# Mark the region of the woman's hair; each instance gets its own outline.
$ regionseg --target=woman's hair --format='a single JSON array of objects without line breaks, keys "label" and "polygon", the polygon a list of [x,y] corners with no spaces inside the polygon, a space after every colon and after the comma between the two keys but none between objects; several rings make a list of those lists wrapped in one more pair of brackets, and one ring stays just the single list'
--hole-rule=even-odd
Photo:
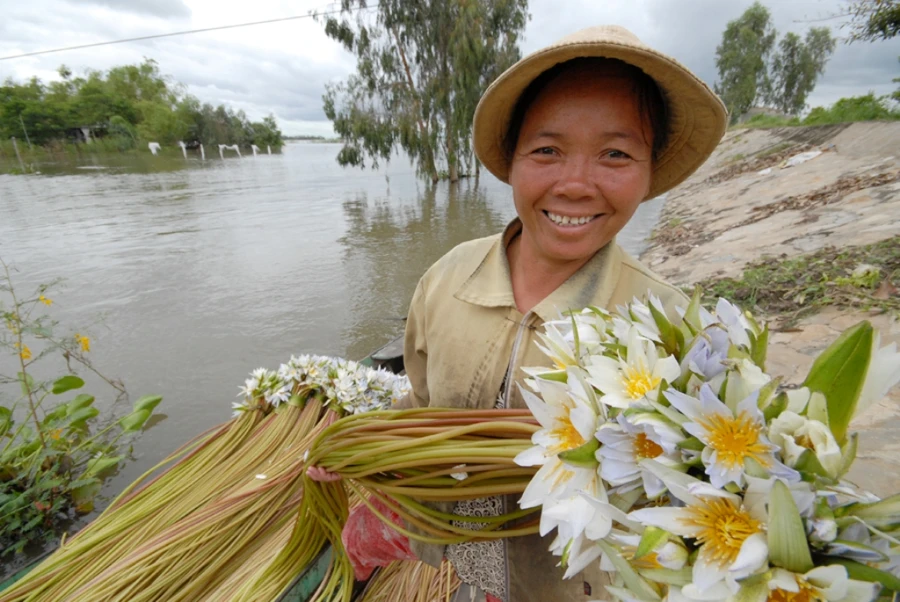
[{"label": "woman's hair", "polygon": [[518,99],[511,116],[510,124],[503,142],[508,161],[512,161],[520,132],[525,116],[539,94],[551,83],[565,73],[575,70],[593,71],[598,70],[607,71],[611,68],[630,78],[634,84],[634,90],[639,104],[638,108],[641,119],[649,123],[653,136],[651,158],[655,162],[668,140],[668,116],[664,98],[656,82],[639,68],[620,60],[602,57],[581,57],[558,64],[543,72],[531,82]]}]

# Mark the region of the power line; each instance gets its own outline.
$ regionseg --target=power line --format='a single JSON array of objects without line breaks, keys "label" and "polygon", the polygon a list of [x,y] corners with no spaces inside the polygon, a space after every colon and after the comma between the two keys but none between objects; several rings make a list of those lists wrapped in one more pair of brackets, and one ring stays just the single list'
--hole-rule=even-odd
[{"label": "power line", "polygon": [[[279,22],[310,18],[319,15],[328,15],[343,12],[339,10],[333,10],[315,14],[299,15],[266,20],[198,29],[151,35],[73,46],[32,52],[4,57],[0,57],[0,61],[73,50],[116,44],[199,33],[213,31],[231,29]],[[377,8],[376,4],[365,8]]]}]

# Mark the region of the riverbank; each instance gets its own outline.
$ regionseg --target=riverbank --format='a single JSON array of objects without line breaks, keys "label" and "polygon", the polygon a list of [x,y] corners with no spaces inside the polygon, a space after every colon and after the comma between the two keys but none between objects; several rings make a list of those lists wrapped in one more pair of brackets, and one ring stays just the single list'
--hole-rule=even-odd
[{"label": "riverbank", "polygon": [[[705,287],[727,278],[740,279],[746,267],[792,260],[799,280],[805,273],[803,258],[816,253],[827,257],[829,247],[839,251],[885,241],[892,248],[900,234],[900,122],[869,122],[828,126],[763,129],[740,129],[729,131],[709,161],[686,182],[668,194],[659,224],[641,260],[668,281],[688,288],[703,281]],[[812,302],[799,293],[787,301],[794,307],[762,314],[774,329],[768,363],[769,372],[784,376],[788,383],[799,383],[805,376],[814,357],[846,328],[868,318],[882,334],[882,345],[900,341],[900,325],[895,311],[884,309],[885,303],[865,303],[866,295],[880,301],[897,301],[900,275],[883,270],[874,272],[858,265],[838,277],[848,279],[871,276],[857,303],[818,303],[823,309],[794,320],[789,312],[803,309]],[[850,477],[859,485],[883,496],[900,490],[900,392],[897,388],[853,424],[861,433],[859,459]],[[738,300],[745,308],[760,313],[754,298]],[[827,286],[814,294],[829,294]]]}]

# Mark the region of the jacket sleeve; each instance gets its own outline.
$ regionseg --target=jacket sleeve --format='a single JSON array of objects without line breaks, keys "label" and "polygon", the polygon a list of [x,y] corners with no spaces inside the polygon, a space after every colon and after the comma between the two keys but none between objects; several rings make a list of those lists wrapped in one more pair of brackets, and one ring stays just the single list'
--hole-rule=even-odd
[{"label": "jacket sleeve", "polygon": [[406,326],[404,348],[404,366],[412,388],[411,393],[397,404],[397,409],[420,407],[428,407],[430,398],[428,392],[427,373],[427,360],[428,354],[426,336],[427,329],[426,318],[426,297],[423,283],[424,277],[418,284],[410,305]]}]

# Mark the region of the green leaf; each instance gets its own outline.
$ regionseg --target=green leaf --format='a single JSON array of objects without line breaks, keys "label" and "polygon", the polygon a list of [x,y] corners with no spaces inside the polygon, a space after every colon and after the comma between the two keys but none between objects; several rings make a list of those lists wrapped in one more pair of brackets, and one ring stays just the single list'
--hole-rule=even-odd
[{"label": "green leaf", "polygon": [[76,511],[83,514],[93,511],[95,497],[100,492],[102,485],[100,479],[92,479],[89,483],[73,489],[70,492]]},{"label": "green leaf", "polygon": [[678,448],[695,451],[702,452],[706,447],[704,443],[695,437],[689,437],[681,441],[676,444]]},{"label": "green leaf", "polygon": [[769,333],[768,325],[766,325],[757,337],[750,332],[751,348],[751,360],[765,372],[765,364],[767,356]]},{"label": "green leaf", "polygon": [[651,569],[638,569],[640,575],[654,582],[684,587],[693,581],[692,571],[689,566],[679,570],[661,568]]},{"label": "green leaf", "polygon": [[147,410],[151,412],[155,409],[158,404],[162,401],[163,397],[158,395],[147,395],[141,397],[135,402],[133,407],[134,411]]},{"label": "green leaf", "polygon": [[867,321],[863,321],[848,329],[833,343],[816,358],[803,385],[824,395],[827,402],[829,426],[838,443],[843,445],[850,421],[854,415],[857,403],[865,381],[871,359],[874,331],[872,325]]},{"label": "green leaf", "polygon": [[534,377],[549,381],[567,383],[568,374],[566,370],[549,370],[546,372],[542,372]]},{"label": "green leaf", "polygon": [[802,519],[788,487],[781,480],[776,480],[773,485],[769,501],[769,518],[768,533],[769,559],[772,564],[800,574],[806,573],[814,567],[806,537],[806,533]]},{"label": "green leaf", "polygon": [[577,448],[559,453],[558,455],[559,459],[566,463],[583,468],[595,468],[599,463],[595,456],[595,452],[599,449],[600,443],[597,439],[592,437],[590,440]]},{"label": "green leaf", "polygon": [[656,549],[659,545],[668,540],[669,536],[668,532],[660,528],[651,526],[645,528],[638,546],[632,559],[637,560]]},{"label": "green leaf", "polygon": [[836,478],[842,478],[850,469],[857,456],[858,444],[859,437],[858,433],[854,432],[848,438],[846,442],[842,447],[841,465],[838,471]]},{"label": "green leaf", "polygon": [[765,419],[766,424],[768,424],[775,418],[781,414],[788,406],[789,399],[785,391],[780,391],[763,411],[763,415]]},{"label": "green leaf", "polygon": [[813,480],[817,477],[829,479],[835,478],[835,475],[830,475],[826,469],[821,464],[814,451],[807,449],[801,454],[793,468],[810,477],[803,479],[808,481]]},{"label": "green leaf", "polygon": [[838,564],[844,566],[847,570],[848,576],[852,579],[874,583],[879,583],[887,589],[895,592],[900,591],[900,578],[892,574],[849,559],[827,557],[827,564]]},{"label": "green leaf", "polygon": [[873,527],[880,529],[889,529],[900,522],[900,494],[896,494],[880,501],[868,503],[854,503],[836,509],[835,513],[837,517],[854,516],[860,518]]},{"label": "green leaf", "polygon": [[81,388],[84,384],[84,382],[80,377],[70,374],[60,378],[53,383],[51,390],[53,394],[58,395],[68,391]]},{"label": "green leaf", "polygon": [[648,300],[647,306],[660,332],[660,339],[666,351],[669,355],[677,355],[679,350],[678,343],[678,339],[675,333],[676,329],[664,314],[657,309],[653,303]]},{"label": "green leaf", "polygon": [[30,374],[19,372],[17,374],[17,378],[20,383],[21,389],[23,396],[28,397],[31,393],[35,391],[35,383],[33,378]]},{"label": "green leaf", "polygon": [[106,471],[116,467],[123,458],[123,456],[118,456],[112,457],[106,456],[94,457],[88,462],[84,473],[81,478],[95,476],[99,476]]},{"label": "green leaf", "polygon": [[11,410],[5,407],[0,407],[0,437],[3,437],[13,426],[14,422]]},{"label": "green leaf", "polygon": [[660,597],[650,584],[636,572],[629,562],[622,557],[618,550],[605,541],[601,540],[596,542],[607,556],[608,559],[612,562],[625,584],[632,593],[641,600],[647,602],[658,602]]},{"label": "green leaf", "polygon": [[140,430],[151,414],[151,412],[147,410],[138,410],[140,411],[135,411],[119,420],[119,423],[125,432],[132,432]]},{"label": "green leaf", "polygon": [[85,427],[87,422],[97,416],[100,412],[96,408],[88,406],[89,407],[83,407],[72,412],[68,417],[68,424],[69,428],[81,429]]},{"label": "green leaf", "polygon": [[77,410],[91,405],[95,400],[94,396],[82,393],[78,395],[66,404],[68,414],[70,415]]}]

